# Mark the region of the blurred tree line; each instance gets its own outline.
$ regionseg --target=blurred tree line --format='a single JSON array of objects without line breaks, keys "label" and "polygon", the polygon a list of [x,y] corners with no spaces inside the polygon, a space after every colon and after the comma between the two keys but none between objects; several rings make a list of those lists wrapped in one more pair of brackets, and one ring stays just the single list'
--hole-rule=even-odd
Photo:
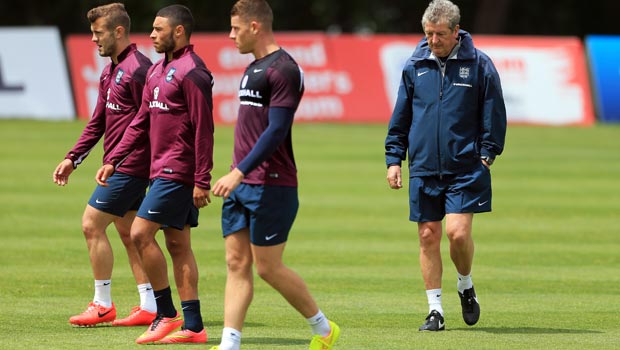
[{"label": "blurred tree line", "polygon": [[[618,34],[615,15],[620,13],[620,0],[585,1],[581,0],[452,0],[461,8],[461,28],[477,34],[540,35],[572,35],[582,37],[588,34]],[[318,31],[334,33],[421,33],[420,19],[430,0],[269,0],[274,12],[274,29],[281,31]],[[0,6],[0,26],[57,26],[63,36],[72,33],[89,33],[89,24],[84,15],[90,8],[114,1],[86,0],[22,0],[18,1],[1,1]],[[171,0],[125,0],[125,4],[132,19],[132,33],[150,33],[155,14],[159,8],[175,3],[184,4],[192,10],[197,24],[196,31],[211,32],[229,32],[229,11],[235,0]]]}]

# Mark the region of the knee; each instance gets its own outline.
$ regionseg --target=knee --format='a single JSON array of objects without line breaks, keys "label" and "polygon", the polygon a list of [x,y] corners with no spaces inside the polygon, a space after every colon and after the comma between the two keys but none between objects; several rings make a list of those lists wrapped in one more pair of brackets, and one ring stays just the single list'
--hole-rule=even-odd
[{"label": "knee", "polygon": [[237,252],[227,252],[226,257],[227,269],[229,273],[238,274],[246,273],[251,272],[252,264],[252,260],[251,256],[244,255]]},{"label": "knee", "polygon": [[283,265],[279,265],[267,263],[257,263],[256,269],[257,271],[258,276],[265,281],[269,283],[277,277],[274,276],[277,276],[279,267]]},{"label": "knee", "polygon": [[129,230],[119,229],[117,227],[119,235],[122,242],[125,246],[133,245],[133,243],[131,235]]},{"label": "knee", "polygon": [[471,235],[467,230],[458,228],[454,228],[456,229],[451,229],[447,231],[447,236],[449,241],[451,245],[455,245],[458,246],[463,245],[470,241],[471,237]]},{"label": "knee", "polygon": [[173,257],[178,256],[186,253],[188,249],[190,249],[185,243],[181,241],[174,238],[166,237],[166,247],[172,258]]},{"label": "knee", "polygon": [[88,220],[83,220],[82,223],[82,230],[85,237],[88,240],[96,239],[101,236],[105,234],[105,229],[101,229],[96,226],[92,221]]},{"label": "knee", "polygon": [[147,243],[147,237],[144,232],[132,230],[129,235],[129,239],[132,244],[139,250],[141,250]]},{"label": "knee", "polygon": [[272,274],[272,270],[264,266],[257,266],[257,273],[259,277],[263,280],[268,282],[271,278]]},{"label": "knee", "polygon": [[419,235],[420,245],[423,247],[431,247],[439,245],[441,240],[441,231],[436,230],[432,227],[427,226],[423,227],[420,227],[419,231]]}]

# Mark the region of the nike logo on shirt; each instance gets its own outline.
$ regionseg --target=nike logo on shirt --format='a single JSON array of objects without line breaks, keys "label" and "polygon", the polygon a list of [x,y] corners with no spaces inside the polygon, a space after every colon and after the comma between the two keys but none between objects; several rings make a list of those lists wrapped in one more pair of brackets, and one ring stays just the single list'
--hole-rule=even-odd
[{"label": "nike logo on shirt", "polygon": [[153,211],[149,209],[147,212],[149,213],[147,214],[159,214],[162,212],[154,211]]},{"label": "nike logo on shirt", "polygon": [[95,202],[98,204],[106,204],[109,202],[105,201],[101,201],[97,198]]},{"label": "nike logo on shirt", "polygon": [[428,69],[427,71],[419,72],[417,74],[418,77],[423,75],[429,72]]}]

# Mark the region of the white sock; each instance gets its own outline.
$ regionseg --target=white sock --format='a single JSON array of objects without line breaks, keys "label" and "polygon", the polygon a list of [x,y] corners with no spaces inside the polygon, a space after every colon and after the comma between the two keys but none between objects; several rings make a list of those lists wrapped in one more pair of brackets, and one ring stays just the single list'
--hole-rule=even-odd
[{"label": "white sock", "polygon": [[111,280],[95,280],[95,292],[93,300],[94,303],[108,308],[112,306],[111,291]]},{"label": "white sock", "polygon": [[157,306],[155,301],[153,289],[150,283],[144,283],[146,284],[141,284],[137,286],[139,292],[140,298],[140,307],[144,310],[150,312],[157,312]]},{"label": "white sock", "polygon": [[464,290],[469,289],[473,287],[473,283],[471,278],[471,274],[464,276],[457,272],[458,278],[457,287],[458,291],[462,294]]},{"label": "white sock", "polygon": [[219,346],[220,350],[240,350],[241,336],[242,335],[241,331],[229,327],[225,327],[222,332],[221,342]]},{"label": "white sock", "polygon": [[444,313],[442,306],[441,298],[442,290],[441,288],[438,289],[426,290],[427,297],[429,308],[429,313],[434,310],[438,311],[442,316]]},{"label": "white sock", "polygon": [[331,330],[328,319],[327,319],[320,309],[317,314],[307,319],[308,324],[311,326],[313,334],[318,334],[322,336],[327,336],[330,334]]}]

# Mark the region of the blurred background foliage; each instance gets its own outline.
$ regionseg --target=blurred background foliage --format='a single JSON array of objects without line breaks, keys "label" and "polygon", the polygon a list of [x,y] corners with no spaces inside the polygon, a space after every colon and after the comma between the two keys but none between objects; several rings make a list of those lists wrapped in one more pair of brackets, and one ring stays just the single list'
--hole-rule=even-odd
[{"label": "blurred background foliage", "polygon": [[[453,0],[461,9],[461,28],[476,34],[528,35],[569,35],[582,37],[588,34],[620,34],[615,21],[620,10],[620,1],[614,0],[587,1],[583,0]],[[279,31],[317,31],[333,33],[357,33],[361,34],[382,33],[421,33],[420,19],[429,0],[270,0],[275,15],[274,28]],[[90,8],[113,1],[87,0],[56,0],[52,1],[30,0],[2,1],[0,5],[0,26],[57,26],[63,36],[73,33],[89,33],[89,24],[84,15]],[[150,32],[154,16],[159,8],[175,3],[184,4],[192,10],[197,24],[196,31],[209,32],[229,32],[229,12],[234,0],[217,1],[193,0],[125,0],[125,4],[132,18],[132,32]]]}]

